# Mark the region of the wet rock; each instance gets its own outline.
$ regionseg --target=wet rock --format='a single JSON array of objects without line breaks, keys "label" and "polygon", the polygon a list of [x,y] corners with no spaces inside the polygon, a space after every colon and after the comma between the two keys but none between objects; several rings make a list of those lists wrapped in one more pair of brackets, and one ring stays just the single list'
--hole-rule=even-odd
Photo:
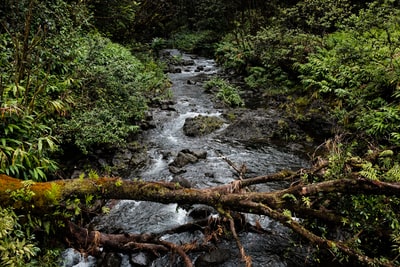
[{"label": "wet rock", "polygon": [[301,127],[307,132],[315,138],[319,139],[321,141],[325,140],[332,137],[333,133],[332,129],[334,129],[335,122],[326,115],[326,113],[313,113],[309,115],[307,119],[300,122],[299,122]]},{"label": "wet rock", "polygon": [[100,267],[110,267],[121,266],[122,258],[116,253],[103,253],[100,260],[98,261],[97,266]]},{"label": "wet rock", "polygon": [[170,164],[170,166],[174,166],[180,168],[181,168],[187,165],[188,164],[192,163],[192,164],[197,162],[198,160],[198,158],[192,154],[191,153],[187,153],[180,151],[174,161]]},{"label": "wet rock", "polygon": [[162,159],[167,160],[174,154],[170,151],[165,150],[161,150],[160,153],[162,155]]},{"label": "wet rock", "polygon": [[193,208],[189,211],[188,216],[189,216],[194,219],[198,220],[200,219],[204,219],[213,214],[217,213],[215,209],[209,206],[203,205],[193,205]]},{"label": "wet rock", "polygon": [[201,255],[196,259],[195,264],[196,267],[205,267],[216,266],[230,259],[231,257],[230,251],[226,249],[220,249],[216,249],[205,253]]},{"label": "wet rock", "polygon": [[270,141],[283,141],[287,142],[302,141],[305,139],[305,133],[298,124],[294,123],[289,119],[279,116],[281,115],[272,110],[267,111],[263,109],[258,110],[247,110],[242,113],[227,115],[233,118],[232,122],[221,134],[222,137],[243,142],[270,143]]},{"label": "wet rock", "polygon": [[115,153],[113,158],[111,162],[112,164],[113,174],[121,176],[125,176],[129,174],[133,170],[139,169],[147,164],[149,160],[148,157],[147,152],[145,147],[139,144],[135,143],[131,143],[124,148],[119,148]]},{"label": "wet rock", "polygon": [[145,266],[149,266],[150,263],[152,259],[150,259],[149,255],[143,252],[138,252],[140,253],[131,254],[130,258],[130,262],[132,266],[136,267]]},{"label": "wet rock", "polygon": [[189,150],[188,153],[190,153],[195,156],[199,159],[206,159],[207,157],[207,151],[203,150]]},{"label": "wet rock", "polygon": [[176,104],[175,103],[173,100],[165,99],[159,100],[161,99],[157,99],[157,100],[152,101],[151,105],[153,106],[151,107],[157,107],[162,110],[173,111],[175,111],[175,108],[172,106]]},{"label": "wet rock", "polygon": [[112,164],[121,168],[129,167],[128,166],[133,156],[132,152],[130,150],[126,149],[121,149],[120,151],[116,152],[112,160]]},{"label": "wet rock", "polygon": [[191,66],[195,64],[195,61],[192,59],[187,59],[182,61],[182,65],[187,66]]},{"label": "wet rock", "polygon": [[188,149],[184,149],[180,151],[182,152],[181,153],[187,154],[191,154],[192,155],[199,159],[206,159],[207,157],[207,151],[198,149],[194,150]]},{"label": "wet rock", "polygon": [[171,173],[176,175],[181,174],[186,172],[186,170],[176,167],[172,165],[171,165],[167,168],[169,168],[169,170]]},{"label": "wet rock", "polygon": [[81,266],[81,262],[83,261],[85,262],[85,266],[91,267],[96,266],[96,260],[94,257],[90,256],[85,257],[85,256],[80,253],[76,250],[71,248],[66,249],[62,254],[62,261],[63,267],[72,267]]},{"label": "wet rock", "polygon": [[84,175],[84,171],[82,170],[74,170],[73,173],[72,173],[70,178],[73,179],[79,178],[83,173]]},{"label": "wet rock", "polygon": [[173,183],[179,183],[180,186],[185,188],[189,188],[193,187],[192,183],[187,179],[183,177],[179,176],[175,176],[171,181]]},{"label": "wet rock", "polygon": [[172,65],[168,67],[167,72],[172,73],[182,73],[182,69],[178,67]]},{"label": "wet rock", "polygon": [[207,151],[201,150],[194,150],[184,149],[179,152],[175,158],[169,165],[169,171],[174,174],[180,174],[185,172],[184,168],[183,170],[182,168],[189,164],[193,164],[197,162],[201,159],[206,159],[207,155]]},{"label": "wet rock", "polygon": [[224,120],[218,117],[212,116],[208,116],[198,115],[198,116],[191,118],[187,118],[185,121],[183,128],[185,135],[193,137],[205,135],[209,134],[218,129],[222,127]]},{"label": "wet rock", "polygon": [[267,139],[272,137],[274,133],[276,128],[278,127],[277,120],[272,117],[265,114],[260,113],[248,112],[249,113],[239,114],[232,123],[223,131],[223,135],[226,137],[242,141],[254,140]]},{"label": "wet rock", "polygon": [[108,165],[107,161],[105,160],[107,159],[99,158],[98,161],[99,165],[103,168],[106,168]]},{"label": "wet rock", "polygon": [[205,67],[206,66],[200,65],[202,66],[198,66],[197,65],[196,70],[201,71],[203,71]]},{"label": "wet rock", "polygon": [[215,174],[210,172],[206,172],[204,175],[209,178],[215,178]]}]

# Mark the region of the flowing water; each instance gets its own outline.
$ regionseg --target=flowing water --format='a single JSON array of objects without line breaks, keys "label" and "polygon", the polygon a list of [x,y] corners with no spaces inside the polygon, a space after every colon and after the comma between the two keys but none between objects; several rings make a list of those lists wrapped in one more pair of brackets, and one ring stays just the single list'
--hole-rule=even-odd
[{"label": "flowing water", "polygon": [[[254,176],[277,172],[283,169],[294,169],[308,165],[306,160],[297,155],[281,151],[271,146],[264,146],[250,147],[235,141],[227,141],[220,138],[219,132],[223,131],[224,127],[212,134],[200,137],[189,137],[184,135],[182,128],[186,119],[199,115],[216,116],[221,116],[223,110],[215,109],[210,95],[204,92],[202,81],[207,80],[219,71],[214,61],[209,59],[182,54],[183,59],[194,61],[193,65],[183,66],[181,72],[169,74],[175,103],[169,110],[157,110],[153,115],[157,127],[146,133],[145,141],[148,145],[151,162],[146,168],[139,173],[133,173],[130,178],[138,177],[150,181],[158,180],[169,181],[175,177],[168,169],[168,165],[179,151],[186,149],[207,151],[207,158],[196,163],[185,166],[185,172],[178,175],[190,182],[193,187],[201,188],[228,183],[235,179],[234,172],[220,156],[223,155],[239,166],[246,163],[249,176]],[[190,221],[187,211],[174,204],[167,205],[147,202],[129,201],[119,201],[112,209],[109,214],[96,219],[96,229],[110,233],[123,232],[136,233],[159,232]],[[265,235],[250,233],[240,233],[241,240],[247,252],[252,258],[253,266],[295,266],[297,260],[290,242],[290,237],[287,230],[279,224],[264,216],[245,215],[250,222],[256,220],[260,221],[264,227],[275,234]],[[242,266],[235,242],[223,241],[217,246],[229,256],[223,262],[212,266]],[[82,261],[68,251],[65,258],[69,258],[69,263],[64,267],[77,266],[96,266],[95,260]],[[180,234],[181,235],[165,236],[167,240],[177,242],[187,242],[195,238],[202,238],[198,235]],[[166,256],[148,264],[150,266],[170,266],[170,257]],[[127,255],[121,255],[122,259],[120,266],[127,267],[132,266]],[[275,182],[262,187],[262,190],[272,190],[281,186]],[[190,258],[194,259],[201,254],[192,254]],[[169,50],[173,54],[179,54],[177,50]],[[171,266],[182,266],[177,263]]]}]

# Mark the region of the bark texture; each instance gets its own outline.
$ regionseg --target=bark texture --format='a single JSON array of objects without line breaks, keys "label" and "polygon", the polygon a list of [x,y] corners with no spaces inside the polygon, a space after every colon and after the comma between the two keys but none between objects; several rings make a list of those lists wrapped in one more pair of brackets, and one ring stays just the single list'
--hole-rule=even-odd
[{"label": "bark texture", "polygon": [[[300,178],[305,170],[301,170],[297,172],[285,171],[271,175],[262,176],[244,180],[240,174],[240,179],[226,185],[204,189],[184,188],[178,184],[165,182],[146,182],[138,180],[132,181],[106,177],[94,179],[79,179],[61,180],[39,183],[26,182],[4,175],[0,175],[0,200],[3,206],[11,206],[17,209],[28,210],[33,213],[43,214],[52,212],[56,207],[70,199],[83,199],[90,194],[97,199],[125,199],[163,203],[194,204],[204,204],[214,207],[223,216],[227,218],[228,226],[236,239],[243,260],[250,266],[252,261],[246,254],[242,245],[237,237],[232,212],[242,212],[266,215],[275,220],[280,222],[311,243],[327,249],[335,248],[363,264],[377,264],[383,266],[392,266],[391,263],[383,263],[354,250],[343,242],[330,240],[316,235],[304,227],[300,222],[284,213],[283,210],[289,210],[294,213],[299,212],[305,217],[315,217],[327,221],[336,222],[340,221],[340,216],[324,210],[308,207],[295,202],[292,198],[311,197],[316,197],[326,194],[351,194],[400,195],[400,184],[374,181],[359,177],[308,184],[303,184]],[[79,227],[71,222],[66,222],[66,237],[72,246],[93,254],[101,248],[105,247],[120,251],[141,249],[151,251],[155,254],[171,250],[180,255],[187,266],[192,266],[186,255],[187,251],[197,249],[201,245],[187,244],[179,246],[159,240],[159,236],[123,234],[115,235],[105,234]],[[248,186],[278,180],[286,180],[292,182],[291,186],[285,189],[271,192],[253,192],[243,189]],[[319,169],[307,170],[311,174],[316,174]],[[22,195],[30,197],[19,197]]]}]

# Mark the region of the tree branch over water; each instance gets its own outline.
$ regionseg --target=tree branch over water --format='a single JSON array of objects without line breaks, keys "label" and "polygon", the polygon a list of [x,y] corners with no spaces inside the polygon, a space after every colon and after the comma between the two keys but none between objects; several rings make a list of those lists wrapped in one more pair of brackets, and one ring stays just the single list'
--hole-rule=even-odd
[{"label": "tree branch over water", "polygon": [[[80,199],[83,204],[86,196],[91,195],[98,199],[125,199],[163,203],[192,204],[203,204],[214,207],[226,221],[228,229],[232,230],[238,240],[231,212],[239,212],[265,215],[281,223],[310,243],[329,250],[338,250],[362,264],[377,264],[383,266],[393,266],[365,255],[360,251],[352,249],[346,242],[327,239],[312,232],[302,223],[302,219],[319,218],[334,224],[343,221],[340,215],[328,210],[321,204],[317,204],[319,198],[333,198],[339,194],[358,195],[375,195],[396,196],[400,195],[400,184],[369,180],[361,177],[347,178],[308,184],[301,178],[306,174],[312,175],[320,169],[310,169],[312,170],[284,171],[274,174],[247,179],[234,181],[225,185],[201,189],[191,188],[182,188],[179,184],[164,182],[147,182],[139,180],[127,180],[106,177],[91,179],[74,179],[37,183],[18,180],[5,175],[0,175],[0,200],[3,206],[9,206],[34,213],[49,214],[59,208],[69,199]],[[108,247],[117,250],[148,250],[156,254],[172,250],[179,254],[188,267],[190,262],[187,257],[186,252],[196,249],[204,243],[176,245],[164,242],[156,235],[106,234],[88,230],[68,222],[65,228],[69,242],[76,248],[92,253],[98,251],[100,247]],[[255,192],[244,190],[245,186],[260,184],[278,180],[295,181],[287,188],[270,192]],[[238,243],[243,258],[250,262],[250,258],[244,253],[245,245]],[[304,197],[312,198],[312,203],[306,203],[300,200]],[[23,199],[18,196],[25,195]]]}]

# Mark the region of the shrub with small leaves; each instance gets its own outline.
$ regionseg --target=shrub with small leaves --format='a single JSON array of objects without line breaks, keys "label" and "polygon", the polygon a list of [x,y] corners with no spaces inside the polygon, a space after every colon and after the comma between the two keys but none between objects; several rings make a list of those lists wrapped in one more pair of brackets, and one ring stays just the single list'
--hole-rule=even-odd
[{"label": "shrub with small leaves", "polygon": [[207,82],[206,82],[204,86],[206,90],[210,90],[212,88],[216,89],[217,91],[216,97],[222,101],[225,105],[233,107],[239,107],[244,106],[244,102],[239,93],[239,88],[230,84],[226,81],[220,78],[215,78],[211,80]]},{"label": "shrub with small leaves", "polygon": [[23,227],[19,224],[18,217],[11,208],[4,208],[0,207],[0,260],[1,266],[10,267],[23,267],[27,265],[37,254],[40,250],[35,244],[33,236],[28,236],[24,231]]}]

